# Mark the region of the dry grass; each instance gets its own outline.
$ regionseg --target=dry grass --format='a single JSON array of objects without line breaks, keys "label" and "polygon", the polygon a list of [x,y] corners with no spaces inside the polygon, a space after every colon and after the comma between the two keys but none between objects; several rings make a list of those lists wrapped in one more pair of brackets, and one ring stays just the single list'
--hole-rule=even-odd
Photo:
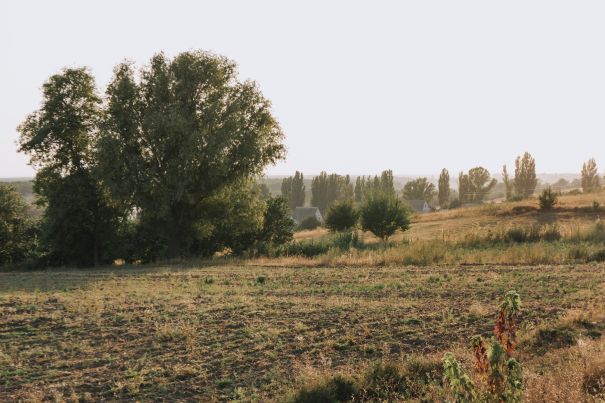
[{"label": "dry grass", "polygon": [[438,354],[458,343],[464,344],[475,333],[490,333],[497,301],[504,292],[513,288],[521,293],[525,307],[523,321],[529,328],[575,309],[585,310],[605,303],[605,265],[525,267],[423,267],[293,268],[232,265],[188,268],[176,266],[60,271],[0,274],[0,401],[81,399],[98,400],[144,400],[171,399],[270,401],[284,395],[292,386],[292,382],[306,367],[328,372],[352,371],[378,359],[399,362],[411,354]]}]

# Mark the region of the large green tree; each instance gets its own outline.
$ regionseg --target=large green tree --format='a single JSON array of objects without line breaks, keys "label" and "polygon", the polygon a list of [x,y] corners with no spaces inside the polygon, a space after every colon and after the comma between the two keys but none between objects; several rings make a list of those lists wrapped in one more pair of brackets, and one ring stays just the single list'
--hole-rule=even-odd
[{"label": "large green tree", "polygon": [[193,254],[196,246],[207,236],[204,201],[232,184],[261,174],[265,167],[284,157],[283,133],[272,113],[270,103],[261,93],[253,81],[238,81],[236,65],[229,59],[201,51],[183,52],[171,60],[162,54],[155,55],[136,79],[132,65],[125,63],[117,66],[107,91],[107,115],[104,122],[99,154],[103,176],[113,195],[124,209],[137,216],[140,223],[158,236],[166,246],[166,256],[171,257]]},{"label": "large green tree", "polygon": [[423,177],[408,182],[404,185],[403,192],[403,197],[407,200],[424,200],[430,202],[435,194],[435,185],[429,182],[427,178]]},{"label": "large green tree", "polygon": [[599,176],[597,172],[597,165],[595,160],[596,159],[592,158],[585,163],[584,163],[582,168],[581,175],[581,182],[582,188],[584,193],[592,192],[600,187],[600,180]]},{"label": "large green tree", "polygon": [[517,156],[515,163],[515,168],[514,187],[517,195],[526,198],[532,195],[536,188],[538,181],[536,173],[535,159],[526,151],[523,156]]},{"label": "large green tree", "polygon": [[111,261],[111,247],[116,230],[116,215],[103,186],[96,176],[95,148],[98,137],[98,124],[101,116],[100,99],[97,95],[93,77],[85,68],[66,69],[50,78],[43,86],[43,99],[41,108],[27,117],[18,129],[20,133],[19,150],[29,155],[32,163],[38,170],[33,187],[39,196],[39,202],[45,207],[42,225],[42,241],[47,251],[50,264],[94,265]]}]

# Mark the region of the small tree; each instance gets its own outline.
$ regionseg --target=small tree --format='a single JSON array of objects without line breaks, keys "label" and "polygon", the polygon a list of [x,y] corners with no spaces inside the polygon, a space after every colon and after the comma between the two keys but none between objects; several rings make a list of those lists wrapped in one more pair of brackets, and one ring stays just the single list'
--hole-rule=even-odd
[{"label": "small tree", "polygon": [[584,163],[581,173],[581,181],[583,192],[588,193],[594,191],[600,187],[600,179],[597,173],[597,167],[595,159],[593,158]]},{"label": "small tree", "polygon": [[351,200],[346,200],[333,205],[328,211],[326,221],[326,227],[334,232],[339,232],[351,230],[356,226],[359,218],[359,213],[355,208]]},{"label": "small tree", "polygon": [[380,238],[385,241],[398,230],[404,231],[408,229],[410,224],[409,214],[408,210],[404,207],[400,200],[394,198],[383,196],[377,196],[369,199],[362,205],[360,214],[362,229],[365,231],[369,231]]},{"label": "small tree", "polygon": [[281,197],[269,198],[266,203],[266,208],[263,220],[263,224],[261,232],[261,240],[276,245],[286,243],[292,240],[294,231],[296,225],[289,212],[288,202],[285,198]]},{"label": "small tree", "polygon": [[446,208],[449,204],[450,195],[451,191],[450,186],[450,178],[449,173],[447,169],[443,168],[439,177],[438,184],[438,198],[439,204],[441,208]]},{"label": "small tree", "polygon": [[547,187],[549,188],[543,190],[539,197],[539,201],[540,209],[543,210],[550,210],[556,205],[558,197],[556,193],[552,191],[551,187]]}]

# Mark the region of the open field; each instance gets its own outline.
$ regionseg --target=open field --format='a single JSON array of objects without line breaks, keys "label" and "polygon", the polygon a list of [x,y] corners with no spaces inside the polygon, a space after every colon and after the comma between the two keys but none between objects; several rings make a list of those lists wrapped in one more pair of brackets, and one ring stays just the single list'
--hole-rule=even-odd
[{"label": "open field", "polygon": [[[0,401],[57,399],[64,400],[136,399],[140,400],[177,399],[264,401],[279,400],[295,386],[297,377],[313,372],[355,371],[378,359],[397,363],[412,354],[429,356],[467,344],[470,335],[491,332],[497,303],[506,291],[516,289],[524,301],[522,336],[531,335],[532,329],[557,320],[570,311],[590,312],[605,305],[605,264],[524,267],[496,266],[285,268],[242,265],[129,267],[99,270],[0,273]],[[532,373],[529,395],[548,382],[538,372]],[[597,330],[604,326],[602,316],[595,324]],[[530,369],[533,358],[525,357]],[[549,364],[535,364],[544,368]]]}]

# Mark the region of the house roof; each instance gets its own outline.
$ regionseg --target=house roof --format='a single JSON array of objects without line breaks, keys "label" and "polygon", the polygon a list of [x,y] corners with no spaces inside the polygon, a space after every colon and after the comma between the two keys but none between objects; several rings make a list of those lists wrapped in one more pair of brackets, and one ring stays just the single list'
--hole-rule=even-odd
[{"label": "house roof", "polygon": [[416,211],[423,211],[428,204],[427,203],[425,200],[418,199],[416,200],[408,200],[409,205]]},{"label": "house roof", "polygon": [[319,218],[321,222],[322,217],[318,207],[296,207],[292,215],[295,221],[299,222],[300,223],[305,219],[309,217],[319,217]]}]

